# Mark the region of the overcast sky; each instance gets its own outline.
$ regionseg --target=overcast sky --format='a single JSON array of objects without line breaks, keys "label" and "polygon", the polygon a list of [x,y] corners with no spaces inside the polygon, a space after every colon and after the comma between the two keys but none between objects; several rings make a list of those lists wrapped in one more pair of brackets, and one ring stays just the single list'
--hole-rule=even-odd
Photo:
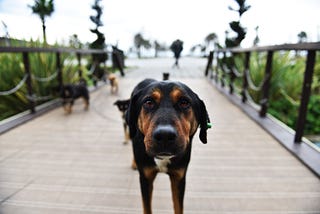
[{"label": "overcast sky", "polygon": [[[100,30],[105,34],[106,42],[113,45],[118,42],[119,47],[126,50],[133,44],[133,37],[137,32],[142,32],[145,38],[168,44],[178,38],[184,41],[187,48],[199,43],[203,43],[204,39],[209,33],[214,32],[218,35],[220,43],[223,43],[225,31],[230,30],[228,23],[238,19],[237,13],[228,10],[228,5],[237,6],[233,0],[110,0],[102,0],[103,10],[103,16],[102,20],[104,25]],[[242,25],[247,28],[247,36],[242,46],[246,47],[251,46],[255,35],[255,27],[259,26],[260,45],[291,43],[297,42],[297,34],[304,30],[307,34],[310,42],[320,41],[320,22],[319,18],[320,8],[320,0],[247,0],[247,4],[251,5],[251,9],[244,14],[241,20]],[[95,11],[90,8],[95,0],[54,0],[55,6],[55,12],[47,20],[47,38],[50,43],[65,41],[73,34],[77,34],[82,42],[93,42],[96,36],[88,30],[94,26],[89,19],[89,15],[94,15]],[[19,39],[42,38],[42,31],[40,19],[35,15],[27,5],[33,5],[34,0],[0,0],[0,20],[6,24],[10,36]],[[2,22],[0,25],[0,36],[4,36],[5,32]]]}]

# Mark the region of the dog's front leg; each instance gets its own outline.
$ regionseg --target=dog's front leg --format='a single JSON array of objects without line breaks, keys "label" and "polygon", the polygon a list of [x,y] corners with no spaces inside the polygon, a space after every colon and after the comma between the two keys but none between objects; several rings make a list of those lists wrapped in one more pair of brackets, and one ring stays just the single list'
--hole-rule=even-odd
[{"label": "dog's front leg", "polygon": [[186,170],[184,169],[178,169],[180,170],[175,170],[169,173],[171,184],[172,196],[174,207],[174,213],[177,214],[183,214],[183,204],[185,189],[185,180]]},{"label": "dog's front leg", "polygon": [[152,205],[152,201],[153,183],[156,176],[157,172],[154,168],[144,168],[141,172],[139,169],[140,179],[140,185],[143,203],[144,214],[152,214],[151,203]]}]

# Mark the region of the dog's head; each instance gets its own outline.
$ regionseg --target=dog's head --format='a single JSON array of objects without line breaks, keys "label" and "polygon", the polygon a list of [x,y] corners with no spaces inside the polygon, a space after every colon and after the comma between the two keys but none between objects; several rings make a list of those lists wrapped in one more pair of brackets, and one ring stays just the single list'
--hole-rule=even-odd
[{"label": "dog's head", "polygon": [[119,111],[124,112],[128,109],[130,101],[130,99],[125,99],[127,100],[118,100],[113,104],[117,106]]},{"label": "dog's head", "polygon": [[143,134],[145,148],[148,155],[153,156],[175,156],[183,153],[190,143],[199,126],[200,126],[200,139],[203,143],[207,143],[207,131],[209,119],[204,102],[187,86],[179,82],[165,81],[159,81],[147,79],[137,85],[132,93],[128,110],[126,114],[126,120],[129,126],[131,139],[139,133]]},{"label": "dog's head", "polygon": [[117,78],[115,74],[109,74],[108,77],[108,79],[112,85],[114,82],[115,82]]}]

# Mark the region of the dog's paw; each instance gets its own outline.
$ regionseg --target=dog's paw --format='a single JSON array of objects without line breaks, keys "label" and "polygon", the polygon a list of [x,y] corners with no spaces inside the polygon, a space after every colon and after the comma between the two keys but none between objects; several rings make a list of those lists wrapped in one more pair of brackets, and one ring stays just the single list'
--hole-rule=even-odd
[{"label": "dog's paw", "polygon": [[137,170],[137,167],[134,157],[132,161],[131,167],[133,170]]}]

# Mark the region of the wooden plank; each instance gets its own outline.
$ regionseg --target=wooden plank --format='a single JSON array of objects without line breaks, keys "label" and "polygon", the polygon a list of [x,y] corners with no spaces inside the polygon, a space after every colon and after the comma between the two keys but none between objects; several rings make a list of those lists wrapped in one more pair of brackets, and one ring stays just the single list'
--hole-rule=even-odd
[{"label": "wooden plank", "polygon": [[[232,213],[248,214],[257,213],[269,214],[288,213],[314,214],[320,211],[320,180],[285,149],[272,137],[234,105],[233,105],[203,77],[203,71],[207,60],[182,58],[180,62],[181,69],[170,69],[175,60],[167,59],[130,61],[126,63],[133,68],[126,72],[126,78],[119,77],[120,85],[119,95],[111,95],[109,84],[92,93],[90,111],[84,111],[82,100],[77,101],[72,115],[65,115],[62,108],[55,109],[0,136],[0,213],[31,214],[72,213],[142,213],[138,173],[130,168],[132,155],[131,146],[121,144],[124,138],[121,117],[113,103],[117,99],[128,98],[135,84],[146,77],[161,78],[164,71],[170,71],[170,79],[184,82],[196,91],[206,104],[213,124],[208,134],[208,144],[203,145],[195,135],[191,161],[187,176],[185,203],[185,213],[221,214]],[[156,179],[154,186],[153,213],[173,213],[169,179],[165,174],[160,174]]]}]

